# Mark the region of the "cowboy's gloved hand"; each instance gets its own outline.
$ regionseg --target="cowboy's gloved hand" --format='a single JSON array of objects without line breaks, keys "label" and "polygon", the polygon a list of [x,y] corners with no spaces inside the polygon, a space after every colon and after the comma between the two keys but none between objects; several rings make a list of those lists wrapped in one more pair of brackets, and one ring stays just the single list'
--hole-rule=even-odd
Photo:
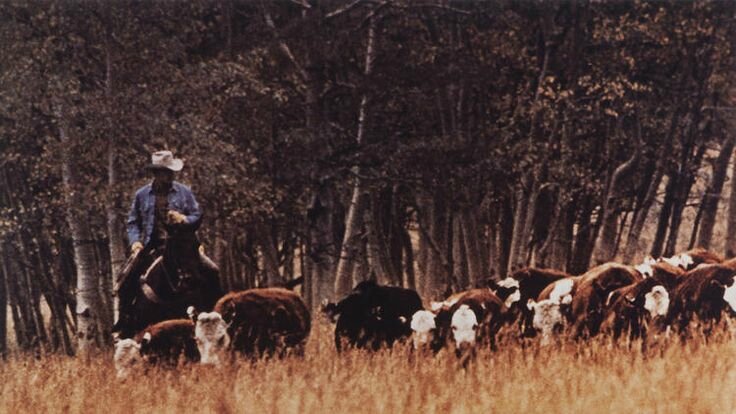
[{"label": "cowboy's gloved hand", "polygon": [[130,248],[131,252],[131,254],[135,254],[142,250],[144,246],[143,245],[140,241],[137,241],[133,243]]},{"label": "cowboy's gloved hand", "polygon": [[187,222],[186,217],[186,216],[178,212],[173,210],[169,210],[167,214],[167,216],[169,223],[174,224],[182,224]]}]

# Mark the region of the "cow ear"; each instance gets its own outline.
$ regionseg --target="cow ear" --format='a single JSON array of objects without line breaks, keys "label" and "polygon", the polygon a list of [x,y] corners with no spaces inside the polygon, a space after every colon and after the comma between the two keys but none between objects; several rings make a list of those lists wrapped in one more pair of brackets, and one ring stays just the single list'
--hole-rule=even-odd
[{"label": "cow ear", "polygon": [[710,284],[718,287],[725,288],[725,284],[724,286],[718,279],[712,279],[710,282]]},{"label": "cow ear", "polygon": [[616,299],[618,298],[619,294],[618,292],[614,290],[615,291],[610,292],[606,300],[605,305],[607,307],[611,306]]},{"label": "cow ear", "polygon": [[151,339],[152,337],[150,332],[145,332],[142,338],[140,343],[136,344],[139,351],[143,352],[147,349],[150,344]]},{"label": "cow ear", "polygon": [[527,303],[526,307],[527,305],[528,310],[533,310],[536,303],[532,298],[528,299]]},{"label": "cow ear", "polygon": [[195,306],[189,306],[187,309],[187,314],[192,321],[196,323],[197,321],[198,313],[194,307]]}]

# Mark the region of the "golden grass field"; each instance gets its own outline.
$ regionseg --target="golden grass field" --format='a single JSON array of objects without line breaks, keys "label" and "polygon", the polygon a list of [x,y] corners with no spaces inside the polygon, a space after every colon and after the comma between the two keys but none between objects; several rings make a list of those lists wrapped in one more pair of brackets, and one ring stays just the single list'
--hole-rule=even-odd
[{"label": "golden grass field", "polygon": [[459,368],[453,353],[430,356],[409,355],[405,347],[372,354],[355,350],[337,356],[332,344],[330,326],[320,321],[312,332],[305,357],[237,364],[223,369],[187,366],[171,371],[151,370],[124,381],[116,380],[111,354],[101,355],[87,363],[81,359],[53,356],[39,358],[16,357],[0,364],[0,413],[35,413],[58,412],[83,413],[247,413],[580,413],[599,412],[622,413],[736,413],[736,343],[721,335],[708,341],[694,340],[686,345],[672,344],[642,353],[639,346],[615,346],[599,341],[544,348],[502,344],[496,353],[481,351],[468,369]]}]

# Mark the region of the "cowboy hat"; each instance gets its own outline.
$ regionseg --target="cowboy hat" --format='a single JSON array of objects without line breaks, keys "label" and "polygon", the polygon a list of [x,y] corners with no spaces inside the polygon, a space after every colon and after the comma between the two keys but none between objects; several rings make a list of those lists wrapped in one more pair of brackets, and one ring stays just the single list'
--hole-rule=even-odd
[{"label": "cowboy hat", "polygon": [[183,160],[178,158],[174,158],[173,153],[170,151],[163,150],[165,151],[158,151],[154,152],[151,156],[151,164],[146,168],[151,169],[167,169],[175,172],[180,171],[183,167]]}]

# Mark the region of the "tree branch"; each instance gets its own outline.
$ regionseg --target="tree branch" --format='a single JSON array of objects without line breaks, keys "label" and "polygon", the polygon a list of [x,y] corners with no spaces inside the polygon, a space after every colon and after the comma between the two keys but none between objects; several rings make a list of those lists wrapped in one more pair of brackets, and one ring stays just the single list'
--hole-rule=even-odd
[{"label": "tree branch", "polygon": [[356,0],[353,2],[348,4],[343,7],[336,10],[327,14],[324,18],[328,20],[339,16],[343,14],[348,12],[356,7],[365,0]]},{"label": "tree branch", "polygon": [[308,74],[305,70],[297,60],[287,44],[281,37],[270,14],[267,9],[265,5],[261,1],[261,5],[263,12],[265,21],[267,25],[271,28],[274,33],[274,37],[279,42],[279,46],[282,51],[289,59],[296,68],[299,74],[305,82],[308,78]]}]

